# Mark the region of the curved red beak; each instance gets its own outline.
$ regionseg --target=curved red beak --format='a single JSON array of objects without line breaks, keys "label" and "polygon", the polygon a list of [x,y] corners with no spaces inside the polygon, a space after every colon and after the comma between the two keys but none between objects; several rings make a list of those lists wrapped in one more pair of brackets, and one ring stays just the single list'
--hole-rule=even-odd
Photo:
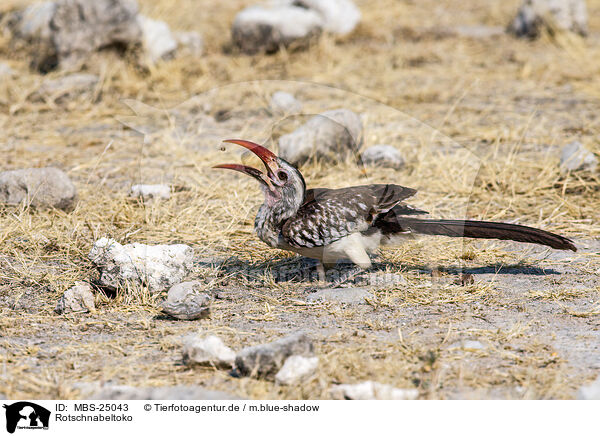
[{"label": "curved red beak", "polygon": [[279,168],[278,159],[276,155],[266,148],[250,141],[234,139],[231,139],[222,141],[225,142],[236,144],[248,149],[258,157],[259,157],[266,167],[267,173],[266,175],[257,169],[243,165],[237,164],[222,164],[214,166],[213,168],[222,169],[228,169],[244,173],[253,177],[266,184],[270,189],[274,189],[273,184],[275,180],[270,176],[273,176]]}]

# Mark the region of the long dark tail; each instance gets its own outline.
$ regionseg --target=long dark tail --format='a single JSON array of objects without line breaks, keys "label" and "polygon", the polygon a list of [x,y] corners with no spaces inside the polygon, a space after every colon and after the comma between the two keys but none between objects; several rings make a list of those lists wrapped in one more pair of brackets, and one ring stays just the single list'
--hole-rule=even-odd
[{"label": "long dark tail", "polygon": [[541,244],[557,249],[577,251],[573,241],[562,236],[539,229],[520,225],[495,222],[464,220],[445,220],[431,219],[427,220],[387,215],[373,224],[382,230],[385,235],[409,231],[421,234],[455,237],[480,238],[488,239],[511,240],[521,242]]}]

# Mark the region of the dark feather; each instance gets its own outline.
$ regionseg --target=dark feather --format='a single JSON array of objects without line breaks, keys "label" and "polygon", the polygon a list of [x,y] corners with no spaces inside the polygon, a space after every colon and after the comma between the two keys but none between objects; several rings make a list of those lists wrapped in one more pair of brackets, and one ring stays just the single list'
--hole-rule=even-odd
[{"label": "dark feather", "polygon": [[530,227],[513,224],[494,222],[466,220],[424,220],[387,214],[373,225],[380,228],[384,234],[388,235],[401,232],[411,232],[430,235],[440,235],[454,237],[480,238],[506,240],[511,240],[521,242],[541,244],[557,249],[577,250],[573,242],[569,239],[553,233]]},{"label": "dark feather", "polygon": [[[416,190],[398,185],[373,184],[337,189],[331,189],[319,188],[307,190],[304,201],[296,215],[288,219],[283,225],[281,232],[286,241],[296,247],[312,247],[325,246],[355,232],[363,232],[368,230],[372,223],[381,213],[385,213],[398,206],[401,201],[415,194]],[[405,205],[401,209],[418,211]]]}]

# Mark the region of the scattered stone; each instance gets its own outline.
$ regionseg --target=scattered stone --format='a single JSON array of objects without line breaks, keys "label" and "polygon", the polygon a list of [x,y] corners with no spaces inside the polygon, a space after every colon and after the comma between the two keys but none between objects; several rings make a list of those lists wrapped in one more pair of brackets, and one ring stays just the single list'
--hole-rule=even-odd
[{"label": "scattered stone", "polygon": [[185,364],[190,365],[195,364],[209,366],[214,366],[220,368],[230,368],[233,366],[236,356],[235,352],[231,348],[227,347],[219,337],[213,335],[203,338],[192,336],[185,339],[183,349],[183,360]]},{"label": "scattered stone", "polygon": [[292,164],[300,164],[313,157],[335,162],[343,160],[350,155],[354,157],[362,141],[362,121],[358,115],[348,109],[338,109],[325,112],[312,118],[293,132],[280,137],[278,142],[280,156]]},{"label": "scattered stone", "polygon": [[586,386],[582,386],[579,390],[577,395],[577,399],[584,400],[600,400],[600,375],[593,383]]},{"label": "scattered stone", "polygon": [[16,13],[14,27],[14,31],[17,36],[31,42],[38,40],[48,43],[50,43],[52,32],[50,28],[50,23],[56,11],[56,2],[49,1],[33,3],[22,11]]},{"label": "scattered stone", "polygon": [[346,35],[353,31],[361,19],[361,12],[351,0],[294,0],[294,4],[313,10],[319,14],[323,20],[323,29],[331,33],[341,35]]},{"label": "scattered stone", "polygon": [[481,342],[474,340],[468,340],[463,342],[463,347],[464,349],[477,350],[485,349],[485,347]]},{"label": "scattered stone", "polygon": [[187,32],[175,32],[174,36],[178,44],[178,49],[177,51],[178,55],[186,55],[194,57],[199,57],[203,54],[204,46],[204,42],[202,36],[198,32],[192,31]]},{"label": "scattered stone", "polygon": [[142,41],[148,64],[153,65],[159,61],[168,59],[173,56],[178,46],[178,42],[172,34],[168,25],[163,21],[151,19],[142,15],[137,15],[137,22],[142,32]]},{"label": "scattered stone", "polygon": [[313,351],[313,344],[309,337],[303,332],[299,332],[285,337],[270,343],[247,347],[240,351],[236,356],[235,363],[237,369],[241,375],[269,378],[273,377],[281,368],[287,358],[293,355],[312,355]]},{"label": "scattered stone", "polygon": [[29,205],[42,208],[45,207],[61,209],[66,211],[70,211],[74,208],[77,198],[77,192],[75,187],[67,175],[62,171],[56,168],[50,167],[44,168],[32,168],[0,172],[0,203],[15,205],[21,204],[24,200]]},{"label": "scattered stone", "polygon": [[196,281],[191,282],[185,282],[176,284],[170,288],[167,298],[162,304],[162,310],[168,315],[177,319],[188,320],[193,320],[210,316],[210,305],[211,298],[208,294],[198,292],[203,289],[203,283]]},{"label": "scattered stone", "polygon": [[300,7],[287,5],[269,6],[251,6],[238,13],[234,20],[232,30],[232,38],[234,43],[243,53],[252,54],[261,52],[272,53],[278,50],[282,46],[305,46],[310,39],[320,34],[324,23],[322,17],[315,11]]},{"label": "scattered stone", "polygon": [[76,383],[73,387],[78,390],[83,398],[99,400],[207,400],[239,400],[241,398],[225,392],[207,390],[197,386],[187,386],[183,385],[179,386],[151,387],[135,387],[131,386],[106,384],[102,386],[98,383]]},{"label": "scattered stone", "polygon": [[138,6],[135,0],[59,0],[55,2],[46,2],[30,6],[24,10],[16,13],[13,35],[17,40],[22,40],[31,47],[32,65],[35,69],[46,72],[58,67],[65,68],[72,68],[93,52],[110,46],[131,47],[139,45],[142,39],[142,32],[137,22]]},{"label": "scattered stone", "polygon": [[283,367],[279,370],[275,376],[275,380],[278,384],[285,385],[293,385],[302,381],[314,373],[318,366],[319,361],[319,357],[307,357],[295,355],[286,359]]},{"label": "scattered stone", "polygon": [[400,169],[405,166],[405,162],[398,150],[392,146],[388,145],[376,145],[368,148],[361,154],[361,159],[364,164],[388,168]]},{"label": "scattered stone", "polygon": [[138,184],[132,186],[130,192],[131,196],[135,197],[139,197],[146,201],[154,199],[169,199],[171,194],[171,188],[167,185],[159,185],[161,184],[153,185]]},{"label": "scattered stone", "polygon": [[415,389],[401,389],[371,381],[367,381],[359,384],[343,384],[332,387],[329,391],[335,399],[360,400],[415,400],[418,396],[418,391]]},{"label": "scattered stone", "polygon": [[588,32],[588,21],[586,4],[585,0],[524,0],[516,16],[508,27],[509,32],[519,37],[524,37],[535,38],[539,36],[543,27],[551,32],[560,31],[570,31],[585,36]]},{"label": "scattered stone", "polygon": [[302,104],[291,94],[286,92],[280,91],[276,91],[272,96],[270,102],[270,108],[274,113],[285,114],[294,114],[299,113],[302,109]]},{"label": "scattered stone", "polygon": [[311,294],[307,297],[307,301],[311,302],[320,301],[351,304],[365,304],[367,299],[372,299],[374,295],[364,288],[329,288],[327,289],[323,289]]},{"label": "scattered stone", "polygon": [[459,341],[452,344],[448,346],[448,349],[462,349],[468,351],[484,350],[486,347],[480,341],[474,340],[465,340],[463,341]]},{"label": "scattered stone", "polygon": [[[180,45],[196,56],[201,54],[203,43],[201,36],[195,32],[182,32],[175,37],[165,22],[149,18],[138,14],[138,5],[136,0],[59,0],[35,4],[13,14],[11,24],[14,42],[30,52],[32,59],[32,67],[44,73],[58,68],[74,69],[93,52],[110,47],[134,49],[143,56],[145,64],[150,65],[173,56]],[[137,50],[141,46],[143,50]]]},{"label": "scattered stone", "polygon": [[560,164],[561,172],[565,173],[569,171],[575,171],[586,170],[595,171],[598,163],[598,160],[596,156],[585,148],[579,141],[575,141],[566,145],[561,152]]},{"label": "scattered stone", "polygon": [[14,70],[8,65],[6,63],[0,62],[0,78],[3,78],[10,77],[16,74]]},{"label": "scattered stone", "polygon": [[91,95],[99,81],[98,76],[87,74],[72,74],[60,78],[47,80],[43,82],[36,92],[32,96],[34,100],[49,100],[59,102],[85,94]]},{"label": "scattered stone", "polygon": [[128,282],[146,285],[152,293],[159,292],[181,282],[187,273],[191,270],[193,261],[193,249],[185,244],[165,245],[147,245],[138,243],[122,245],[112,239],[102,238],[95,242],[88,257],[101,270],[100,284],[110,289],[124,288]]},{"label": "scattered stone", "polygon": [[58,0],[56,4],[56,10],[50,24],[53,33],[52,38],[60,63],[73,64],[86,56],[93,51],[113,45],[121,45],[132,46],[139,43],[140,37],[140,29],[136,21],[138,6],[136,0]]},{"label": "scattered stone", "polygon": [[77,281],[73,287],[65,291],[59,300],[55,309],[55,312],[59,314],[74,312],[94,312],[95,310],[94,296],[90,285],[84,282]]}]

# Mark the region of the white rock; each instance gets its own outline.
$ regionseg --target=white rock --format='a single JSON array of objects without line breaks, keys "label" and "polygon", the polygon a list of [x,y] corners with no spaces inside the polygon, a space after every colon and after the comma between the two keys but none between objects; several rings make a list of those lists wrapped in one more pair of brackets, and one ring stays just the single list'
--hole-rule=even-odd
[{"label": "white rock", "polygon": [[594,171],[597,166],[598,160],[594,154],[588,151],[578,140],[564,146],[561,152],[560,164],[562,172],[572,171],[587,170]]},{"label": "white rock", "polygon": [[65,291],[59,300],[55,309],[56,313],[60,314],[72,312],[87,312],[95,310],[94,296],[90,285],[84,282],[78,281],[75,286]]},{"label": "white rock", "polygon": [[476,350],[480,350],[485,349],[485,347],[480,341],[472,340],[467,340],[463,342],[463,348],[465,349]]},{"label": "white rock", "polygon": [[518,36],[536,37],[539,36],[541,27],[545,27],[550,30],[571,31],[582,35],[586,35],[588,31],[587,19],[587,9],[585,0],[524,0],[516,16],[509,27],[509,31]]},{"label": "white rock", "polygon": [[298,355],[294,355],[287,358],[284,364],[275,376],[275,381],[282,385],[293,385],[298,383],[314,373],[318,366],[319,361],[319,357],[306,357]]},{"label": "white rock", "polygon": [[376,145],[368,148],[361,154],[361,159],[364,164],[371,165],[375,165],[381,167],[400,169],[406,164],[400,153],[397,149],[389,145]]},{"label": "white rock", "polygon": [[354,400],[415,400],[418,396],[418,391],[415,389],[399,389],[389,385],[386,385],[371,381],[367,381],[359,384],[343,384],[332,387],[330,391],[334,398]]},{"label": "white rock", "polygon": [[461,349],[469,351],[482,350],[483,350],[487,347],[479,341],[475,340],[466,340],[462,341],[459,341],[452,344],[447,347],[450,349]]},{"label": "white rock", "polygon": [[199,57],[202,55],[204,47],[204,42],[202,36],[198,32],[192,31],[187,32],[174,32],[174,36],[177,41],[178,45],[178,54],[187,54],[193,57]]},{"label": "white rock", "polygon": [[8,65],[6,63],[0,62],[0,78],[4,78],[12,76],[16,74],[14,70]]},{"label": "white rock", "polygon": [[277,91],[272,95],[269,106],[272,111],[276,113],[285,114],[294,114],[299,113],[302,109],[302,105],[292,94],[285,92],[281,91]]},{"label": "white rock", "polygon": [[322,17],[324,22],[323,27],[325,31],[340,35],[345,35],[353,31],[361,19],[361,12],[351,0],[295,0],[294,4],[308,8],[317,12]]},{"label": "white rock", "polygon": [[43,207],[55,208],[69,211],[74,208],[77,200],[77,190],[67,175],[62,171],[56,168],[50,167],[45,168],[32,168],[0,172],[0,203],[12,205],[17,205],[23,202],[36,207]]},{"label": "white rock", "polygon": [[165,245],[147,245],[138,243],[122,245],[112,239],[102,238],[95,242],[90,252],[89,257],[94,264],[101,270],[100,284],[109,288],[116,289],[125,286],[128,281],[146,285],[152,293],[159,292],[181,282],[187,273],[191,270],[193,261],[193,249],[185,244]]},{"label": "white rock", "polygon": [[224,367],[231,368],[235,360],[236,354],[231,348],[227,347],[219,337],[212,335],[204,338],[200,338],[196,336],[191,336],[185,339],[183,347],[183,359],[186,364],[213,365],[217,367]]},{"label": "white rock", "polygon": [[32,5],[22,11],[13,13],[14,25],[13,37],[25,41],[30,49],[29,53],[32,58],[31,66],[45,73],[58,67],[65,69],[77,68],[80,62],[86,58],[91,52],[114,45],[125,46],[136,46],[141,40],[141,30],[137,23],[138,6],[135,0],[57,0],[53,2],[45,2]]},{"label": "white rock", "polygon": [[593,382],[589,385],[581,387],[577,395],[577,399],[584,400],[600,400],[600,376]]},{"label": "white rock", "polygon": [[33,95],[33,99],[49,99],[55,101],[60,101],[69,98],[73,98],[80,95],[92,93],[97,85],[99,80],[98,76],[87,74],[72,74],[55,79],[45,80]]},{"label": "white rock", "polygon": [[280,156],[292,164],[299,164],[313,157],[334,162],[344,159],[349,156],[355,156],[362,140],[362,121],[358,115],[348,109],[338,109],[321,113],[313,117],[307,122],[291,133],[281,136],[278,142]]},{"label": "white rock", "polygon": [[49,40],[51,36],[50,22],[56,10],[56,3],[51,1],[44,1],[46,2],[33,3],[24,10],[18,24],[17,31],[20,37],[27,39],[38,39]]},{"label": "white rock", "polygon": [[167,302],[174,304],[180,302],[184,300],[191,294],[197,294],[201,292],[204,288],[204,284],[199,281],[189,281],[175,284],[169,290],[167,297]]},{"label": "white rock", "polygon": [[314,347],[311,338],[303,332],[297,332],[272,342],[244,348],[238,352],[235,361],[236,368],[241,375],[268,378],[272,378],[281,369],[287,358],[294,355],[312,355]]},{"label": "white rock", "polygon": [[233,22],[232,33],[233,42],[245,53],[252,54],[259,52],[276,52],[281,45],[288,46],[293,43],[300,45],[305,44],[310,38],[321,33],[323,22],[322,17],[315,11],[301,7],[291,6],[251,6],[238,13]]},{"label": "white rock", "polygon": [[188,320],[193,320],[208,317],[210,313],[210,306],[211,298],[208,294],[200,292],[204,289],[203,283],[196,281],[177,283],[169,289],[167,300],[163,302],[161,306],[163,311],[167,314],[177,319]]},{"label": "white rock", "polygon": [[178,47],[178,43],[171,32],[169,26],[163,21],[151,19],[142,15],[137,15],[137,21],[142,31],[142,36],[144,49],[147,55],[148,60],[153,64],[161,60],[167,59],[173,55]]},{"label": "white rock", "polygon": [[156,199],[169,199],[171,194],[171,188],[167,185],[159,185],[161,184],[153,185],[138,184],[132,186],[130,192],[131,196],[136,197],[140,197],[145,200]]}]

